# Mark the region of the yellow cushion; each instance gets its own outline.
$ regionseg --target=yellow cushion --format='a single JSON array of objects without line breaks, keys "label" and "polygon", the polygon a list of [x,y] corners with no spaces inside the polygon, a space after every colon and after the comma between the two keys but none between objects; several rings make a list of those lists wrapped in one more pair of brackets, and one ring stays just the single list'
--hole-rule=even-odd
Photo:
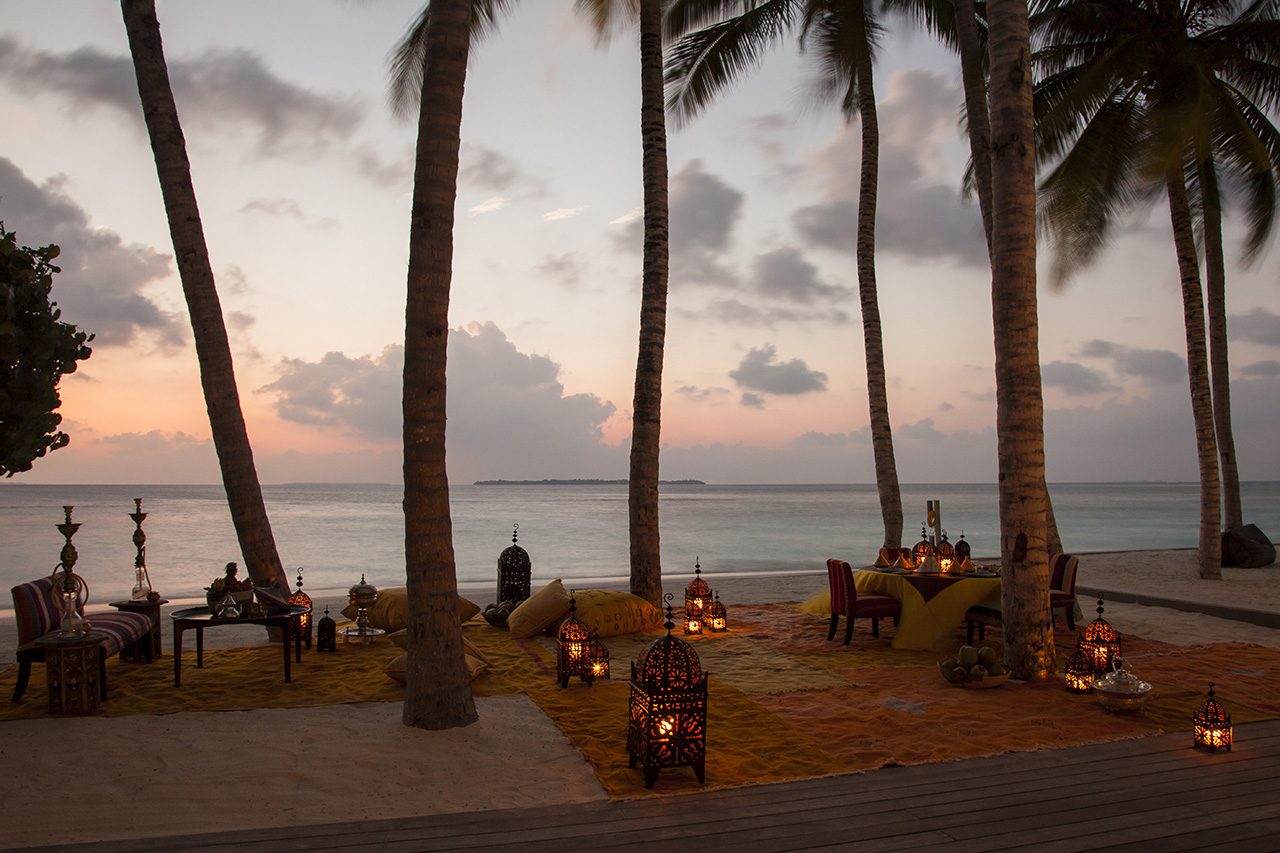
[{"label": "yellow cushion", "polygon": [[[370,626],[379,628],[390,633],[402,630],[407,626],[408,607],[406,586],[379,590],[375,604],[369,611]],[[458,596],[460,622],[465,622],[477,614],[481,608],[462,596]],[[349,604],[340,611],[345,618],[352,620],[357,619],[358,611],[354,605]]]},{"label": "yellow cushion", "polygon": [[508,618],[508,628],[512,636],[519,638],[526,638],[538,633],[562,619],[569,609],[569,597],[560,579],[556,579],[530,597],[513,610]]},{"label": "yellow cushion", "polygon": [[[485,654],[467,638],[464,636],[462,639],[465,653],[477,658],[486,664],[490,662]],[[388,639],[393,643],[403,649],[407,649],[407,630],[401,630],[387,635]]]},{"label": "yellow cushion", "polygon": [[657,627],[662,621],[661,611],[647,601],[629,593],[607,590],[578,590],[574,596],[576,608],[575,615],[588,631],[595,630],[601,638],[611,637],[639,632]]},{"label": "yellow cushion", "polygon": [[[407,683],[407,653],[398,656],[390,661],[384,669],[384,673],[393,680],[402,685]],[[464,655],[470,679],[473,680],[491,667],[488,661],[469,653]]]}]

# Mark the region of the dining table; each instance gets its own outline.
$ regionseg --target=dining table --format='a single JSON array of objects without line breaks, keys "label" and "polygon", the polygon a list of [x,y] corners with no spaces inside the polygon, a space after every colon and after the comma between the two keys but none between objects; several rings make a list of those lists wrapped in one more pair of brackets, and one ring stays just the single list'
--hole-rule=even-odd
[{"label": "dining table", "polygon": [[1001,590],[999,576],[993,573],[976,573],[962,574],[883,571],[870,567],[853,572],[854,588],[860,593],[882,593],[898,599],[903,605],[892,644],[893,648],[944,651],[950,644],[952,635],[970,607],[981,604],[999,605]]}]

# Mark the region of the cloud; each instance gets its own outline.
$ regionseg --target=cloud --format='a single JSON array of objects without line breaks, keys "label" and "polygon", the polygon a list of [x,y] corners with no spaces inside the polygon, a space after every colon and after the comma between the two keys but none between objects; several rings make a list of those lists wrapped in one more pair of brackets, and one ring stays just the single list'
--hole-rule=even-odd
[{"label": "cloud", "polygon": [[1243,366],[1239,371],[1241,376],[1256,377],[1267,377],[1280,376],[1280,361],[1272,360],[1265,360]]},{"label": "cloud", "polygon": [[810,431],[797,436],[793,441],[793,445],[800,448],[813,447],[829,448],[830,447],[869,446],[871,442],[870,426],[868,426],[857,432],[837,433],[823,433],[815,431]]},{"label": "cloud", "polygon": [[575,217],[586,209],[586,205],[568,208],[558,208],[543,214],[542,219],[545,221],[556,221]]},{"label": "cloud", "polygon": [[561,286],[571,290],[576,288],[581,282],[585,265],[579,253],[571,252],[557,256],[546,255],[542,262],[538,264],[536,268],[539,273],[554,281]]},{"label": "cloud", "polygon": [[1108,380],[1105,375],[1077,363],[1056,360],[1041,367],[1042,384],[1046,387],[1056,388],[1071,396],[1088,395],[1121,390]]},{"label": "cloud", "polygon": [[[559,379],[560,366],[547,357],[519,352],[495,324],[485,323],[450,330],[448,349],[448,452],[450,473],[468,478],[615,477],[625,470],[625,453],[603,444],[603,423],[616,412],[614,405],[589,394],[566,395]],[[260,390],[276,396],[276,413],[287,421],[326,428],[385,447],[400,441],[403,347],[396,345],[386,347],[378,357],[351,358],[341,353],[329,353],[315,363],[293,358],[282,363],[281,378]]]},{"label": "cloud", "polygon": [[761,348],[750,350],[737,368],[728,374],[739,386],[751,390],[780,395],[795,395],[826,390],[827,377],[825,373],[809,369],[802,359],[793,359],[784,363],[777,361],[776,347],[768,344]]},{"label": "cloud", "polygon": [[825,284],[818,279],[817,267],[804,259],[798,250],[793,247],[785,247],[757,256],[753,266],[753,285],[756,291],[764,295],[796,303],[809,304],[817,300],[831,300],[849,298],[851,291],[845,287]]},{"label": "cloud", "polygon": [[[983,267],[989,264],[978,206],[962,204],[957,178],[947,174],[943,146],[955,140],[962,92],[950,76],[922,70],[894,72],[889,78],[886,97],[877,105],[881,134],[876,231],[876,253],[919,259],[940,259],[967,266]],[[851,254],[855,253],[861,149],[860,126],[855,123],[841,125],[829,143],[809,158],[808,167],[812,178],[824,189],[822,202],[796,210],[791,224],[810,245]]]},{"label": "cloud", "polygon": [[677,388],[674,392],[693,402],[705,402],[720,399],[731,393],[729,389],[717,387],[703,388],[691,385],[684,385]]},{"label": "cloud", "polygon": [[1085,344],[1080,350],[1079,357],[1109,359],[1116,373],[1141,379],[1154,384],[1167,384],[1187,381],[1187,369],[1185,359],[1172,351],[1132,348],[1121,344],[1095,339]]},{"label": "cloud", "polygon": [[756,394],[751,392],[745,392],[741,395],[740,404],[744,407],[764,410],[765,406],[765,402],[763,398]]},{"label": "cloud", "polygon": [[707,305],[696,309],[682,308],[674,309],[679,315],[698,322],[710,321],[743,326],[759,326],[774,328],[783,323],[806,323],[813,322],[837,325],[845,325],[851,322],[852,318],[847,311],[840,309],[812,310],[802,311],[787,307],[751,305],[736,299],[714,300]]},{"label": "cloud", "polygon": [[1229,315],[1227,319],[1231,337],[1266,346],[1280,347],[1280,317],[1260,306],[1244,314]]},{"label": "cloud", "polygon": [[506,199],[501,196],[495,196],[489,198],[482,202],[469,208],[468,211],[471,215],[477,215],[501,210],[506,204]]},{"label": "cloud", "polygon": [[482,189],[520,200],[544,195],[548,192],[545,183],[529,173],[514,159],[496,150],[480,144],[468,143],[463,148],[460,155],[459,174],[460,185]]},{"label": "cloud", "polygon": [[39,246],[55,243],[62,249],[56,263],[63,271],[54,277],[53,297],[64,311],[64,319],[95,335],[94,347],[130,345],[139,335],[150,335],[163,347],[184,347],[190,333],[183,317],[164,310],[144,293],[149,286],[172,275],[171,256],[139,244],[126,245],[114,231],[92,227],[87,212],[62,192],[62,182],[55,178],[38,187],[11,161],[0,156],[0,216],[22,245]]},{"label": "cloud", "polygon": [[302,207],[295,199],[283,198],[266,199],[262,198],[254,198],[244,205],[236,212],[248,215],[261,215],[276,218],[293,220],[301,224],[321,228],[332,228],[337,224],[336,220],[330,217],[318,218],[306,213]]}]

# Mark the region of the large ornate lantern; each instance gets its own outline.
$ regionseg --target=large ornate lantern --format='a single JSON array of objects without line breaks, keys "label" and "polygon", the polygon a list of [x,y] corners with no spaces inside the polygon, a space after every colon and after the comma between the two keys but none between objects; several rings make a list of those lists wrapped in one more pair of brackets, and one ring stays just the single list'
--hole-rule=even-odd
[{"label": "large ornate lantern", "polygon": [[329,610],[326,606],[323,617],[319,621],[317,630],[316,645],[317,652],[336,652],[336,622],[329,614]]},{"label": "large ornate lantern", "polygon": [[971,549],[970,545],[965,539],[965,535],[962,530],[960,538],[954,545],[954,559],[957,563],[961,563],[965,560],[971,557]]},{"label": "large ornate lantern", "polygon": [[1231,717],[1222,705],[1214,697],[1213,685],[1211,681],[1207,698],[1194,717],[1193,736],[1195,747],[1212,752],[1222,749],[1231,752],[1233,737]]},{"label": "large ornate lantern", "polygon": [[518,523],[513,528],[512,545],[503,550],[498,559],[498,601],[522,602],[530,597],[531,575],[531,561],[527,552],[517,544]]},{"label": "large ornate lantern", "polygon": [[685,594],[684,617],[684,634],[702,634],[705,612],[711,602],[711,591],[708,585],[700,578],[700,558],[695,561],[695,579],[687,586]]},{"label": "large ornate lantern", "polygon": [[944,529],[941,534],[941,540],[937,549],[937,558],[941,571],[946,572],[951,571],[955,562],[955,548],[948,540],[947,535]]},{"label": "large ornate lantern", "polygon": [[702,672],[699,657],[689,644],[672,636],[673,623],[671,597],[667,595],[666,635],[651,643],[632,664],[631,673],[627,745],[630,767],[643,764],[646,788],[652,788],[660,768],[691,766],[699,782],[705,783],[707,676]]},{"label": "large ornate lantern", "polygon": [[1065,690],[1070,693],[1084,694],[1092,692],[1093,682],[1097,674],[1092,656],[1083,650],[1078,649],[1069,661],[1064,678]]},{"label": "large ornate lantern", "polygon": [[708,629],[714,633],[719,633],[727,631],[727,612],[725,607],[720,601],[717,593],[714,600],[707,609],[704,621]]},{"label": "large ornate lantern", "polygon": [[589,632],[576,616],[576,600],[571,596],[569,615],[560,626],[557,636],[557,679],[563,689],[567,687],[569,679],[573,676],[580,676],[589,686],[594,678],[588,661],[592,638]]},{"label": "large ornate lantern", "polygon": [[935,549],[928,539],[927,528],[922,526],[922,539],[912,549],[911,556],[916,566],[922,566],[928,558],[935,555]]},{"label": "large ornate lantern", "polygon": [[1104,673],[1112,670],[1114,659],[1120,656],[1122,646],[1120,634],[1102,618],[1103,609],[1103,600],[1099,597],[1097,609],[1098,618],[1088,625],[1080,636],[1078,648],[1092,658],[1096,673]]},{"label": "large ornate lantern", "polygon": [[[310,650],[312,646],[312,624],[311,615],[309,611],[296,617],[294,628],[302,638],[306,648]],[[312,605],[312,601],[309,596],[302,591],[303,582],[302,577],[303,568],[299,566],[297,578],[297,590],[288,599],[288,605],[304,606],[309,609]]]}]

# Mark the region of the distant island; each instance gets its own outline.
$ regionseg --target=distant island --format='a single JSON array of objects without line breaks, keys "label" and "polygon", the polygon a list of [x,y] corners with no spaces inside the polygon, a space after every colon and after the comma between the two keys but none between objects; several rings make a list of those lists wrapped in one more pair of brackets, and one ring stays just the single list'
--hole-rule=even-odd
[{"label": "distant island", "polygon": [[[563,486],[600,485],[624,485],[629,483],[627,479],[543,479],[541,480],[485,480],[475,481],[472,485],[481,486],[499,485],[504,486],[516,485],[520,486],[539,485]],[[707,485],[704,481],[693,479],[683,479],[679,480],[660,480],[659,485]]]}]

